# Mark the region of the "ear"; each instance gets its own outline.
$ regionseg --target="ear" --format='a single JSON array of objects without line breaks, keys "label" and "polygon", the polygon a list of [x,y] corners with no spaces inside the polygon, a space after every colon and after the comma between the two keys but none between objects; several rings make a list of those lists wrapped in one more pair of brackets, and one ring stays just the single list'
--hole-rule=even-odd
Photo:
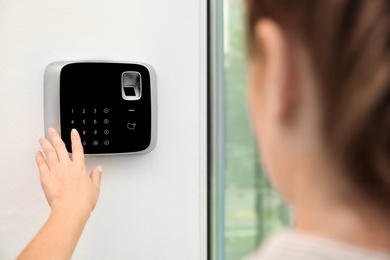
[{"label": "ear", "polygon": [[260,50],[261,55],[256,55],[251,59],[261,59],[262,92],[266,100],[262,100],[267,103],[267,108],[273,115],[287,123],[293,118],[296,111],[299,97],[299,74],[297,69],[298,64],[294,50],[295,45],[287,36],[281,27],[276,23],[269,19],[263,19],[259,21],[255,27],[255,38],[256,44]]}]

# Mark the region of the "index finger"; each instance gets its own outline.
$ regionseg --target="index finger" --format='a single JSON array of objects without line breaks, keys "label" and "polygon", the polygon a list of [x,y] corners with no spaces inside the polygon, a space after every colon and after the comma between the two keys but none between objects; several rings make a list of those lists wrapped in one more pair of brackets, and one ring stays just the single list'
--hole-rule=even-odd
[{"label": "index finger", "polygon": [[72,152],[72,158],[73,162],[84,163],[84,151],[83,147],[81,143],[81,139],[79,134],[77,130],[72,128],[71,133]]}]

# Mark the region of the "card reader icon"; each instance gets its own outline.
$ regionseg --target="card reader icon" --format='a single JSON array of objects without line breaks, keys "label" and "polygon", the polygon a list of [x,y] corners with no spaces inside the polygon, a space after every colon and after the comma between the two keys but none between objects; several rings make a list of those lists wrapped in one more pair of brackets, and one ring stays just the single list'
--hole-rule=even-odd
[{"label": "card reader icon", "polygon": [[127,128],[131,130],[135,130],[136,126],[136,123],[127,123]]}]

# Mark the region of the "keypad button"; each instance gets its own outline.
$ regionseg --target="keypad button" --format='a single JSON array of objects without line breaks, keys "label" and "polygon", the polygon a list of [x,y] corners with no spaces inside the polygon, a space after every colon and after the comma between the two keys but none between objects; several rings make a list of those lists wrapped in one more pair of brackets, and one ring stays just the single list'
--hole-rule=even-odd
[{"label": "keypad button", "polygon": [[105,129],[104,132],[105,135],[108,135],[109,134],[109,130],[107,129]]},{"label": "keypad button", "polygon": [[96,140],[94,140],[93,143],[94,146],[98,146],[99,142]]},{"label": "keypad button", "polygon": [[108,124],[109,123],[109,119],[105,118],[107,119],[104,119],[104,124]]},{"label": "keypad button", "polygon": [[106,108],[102,111],[106,114],[110,111],[108,110],[110,109]]},{"label": "keypad button", "polygon": [[106,146],[109,145],[109,141],[107,140],[105,140],[104,143]]}]

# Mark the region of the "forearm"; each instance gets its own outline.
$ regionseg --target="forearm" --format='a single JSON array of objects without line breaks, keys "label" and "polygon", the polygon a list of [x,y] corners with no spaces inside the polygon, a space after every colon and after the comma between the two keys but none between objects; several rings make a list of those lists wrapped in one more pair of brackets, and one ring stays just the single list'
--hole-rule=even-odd
[{"label": "forearm", "polygon": [[89,214],[84,213],[71,206],[59,206],[52,209],[51,213],[46,223],[26,248],[17,259],[70,259],[80,237],[86,223],[89,217]]}]

